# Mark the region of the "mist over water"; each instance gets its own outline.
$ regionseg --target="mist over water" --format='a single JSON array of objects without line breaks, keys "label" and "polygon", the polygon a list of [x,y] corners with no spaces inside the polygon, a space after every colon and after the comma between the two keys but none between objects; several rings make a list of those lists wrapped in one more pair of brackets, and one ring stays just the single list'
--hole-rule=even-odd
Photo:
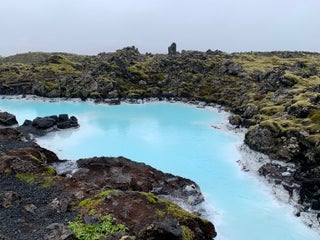
[{"label": "mist over water", "polygon": [[174,104],[159,102],[144,104],[124,104],[117,106],[78,102],[57,102],[53,103],[27,100],[0,100],[0,109],[15,113],[21,125],[26,118],[32,119],[38,116],[44,116],[63,113],[77,116],[81,128],[67,130],[51,133],[44,137],[37,139],[39,144],[56,152],[60,158],[75,160],[79,158],[98,156],[124,156],[136,161],[143,162],[161,170],[192,179],[199,184],[206,197],[205,205],[208,211],[210,220],[215,224],[218,235],[217,240],[314,240],[319,239],[319,235],[301,223],[299,218],[294,217],[292,208],[277,201],[271,193],[270,188],[261,182],[251,173],[242,172],[235,162],[242,157],[238,149],[243,140],[243,136],[225,130],[210,127],[211,125],[224,126],[226,122],[226,114],[212,109],[200,109],[184,104]]}]

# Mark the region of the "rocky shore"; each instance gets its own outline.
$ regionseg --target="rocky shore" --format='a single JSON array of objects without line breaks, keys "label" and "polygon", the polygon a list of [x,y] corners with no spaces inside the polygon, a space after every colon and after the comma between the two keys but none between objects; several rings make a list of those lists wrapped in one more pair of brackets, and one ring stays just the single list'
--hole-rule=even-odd
[{"label": "rocky shore", "polygon": [[174,43],[167,54],[142,54],[134,47],[128,47],[112,53],[102,53],[95,56],[85,56],[62,53],[25,53],[0,59],[0,94],[6,95],[29,94],[52,98],[79,98],[83,100],[92,99],[96,102],[119,104],[124,100],[132,102],[155,98],[195,103],[200,107],[207,105],[218,104],[234,114],[229,119],[230,123],[239,128],[244,127],[248,129],[245,135],[245,142],[251,149],[267,155],[271,160],[256,170],[268,180],[288,192],[289,198],[301,208],[296,214],[302,216],[306,213],[312,213],[316,221],[308,224],[315,227],[319,225],[320,203],[320,120],[320,54],[305,52],[271,52],[227,53],[209,50],[205,52],[191,51],[177,51],[177,47]]},{"label": "rocky shore", "polygon": [[[32,141],[35,137],[43,135],[50,131],[55,131],[61,129],[79,127],[76,117],[65,114],[61,114],[57,116],[37,117],[33,121],[27,120],[21,126],[0,128],[0,239],[6,240],[17,239],[51,239],[188,239],[213,239],[216,235],[215,229],[212,223],[202,218],[195,212],[183,209],[173,202],[180,202],[190,210],[196,208],[204,199],[198,185],[190,180],[159,171],[145,164],[134,162],[123,157],[97,157],[77,160],[75,169],[63,168],[70,162],[60,160],[54,153],[46,149],[42,148]],[[13,114],[0,113],[0,117],[14,118]]]}]

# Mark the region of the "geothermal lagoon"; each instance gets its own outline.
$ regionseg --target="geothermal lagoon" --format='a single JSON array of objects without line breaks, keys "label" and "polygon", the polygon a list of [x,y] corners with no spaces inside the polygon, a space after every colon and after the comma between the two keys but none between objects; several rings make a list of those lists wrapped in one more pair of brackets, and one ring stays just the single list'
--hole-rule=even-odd
[{"label": "geothermal lagoon", "polygon": [[125,103],[115,106],[76,101],[72,102],[58,101],[54,102],[35,100],[9,99],[1,99],[0,104],[0,109],[15,114],[20,125],[26,119],[33,119],[38,116],[45,116],[63,113],[76,116],[81,127],[52,133],[37,140],[40,145],[53,151],[62,159],[75,160],[81,158],[97,156],[123,156],[136,161],[145,163],[162,171],[189,178],[198,183],[207,200],[202,204],[206,211],[206,217],[213,222],[218,233],[217,240],[318,240],[320,235],[302,223],[300,219],[294,216],[294,208],[277,200],[272,193],[271,188],[263,182],[251,172],[242,171],[237,162],[247,156],[239,151],[243,141],[243,134],[234,132],[227,129],[227,114],[212,108],[202,108],[180,103],[154,102],[142,104],[129,104]]}]

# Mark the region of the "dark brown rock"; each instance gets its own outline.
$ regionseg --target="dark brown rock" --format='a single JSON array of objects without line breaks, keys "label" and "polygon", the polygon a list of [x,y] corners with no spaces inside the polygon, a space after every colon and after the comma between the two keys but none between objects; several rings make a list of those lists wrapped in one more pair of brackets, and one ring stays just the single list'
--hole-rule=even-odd
[{"label": "dark brown rock", "polygon": [[140,231],[139,235],[139,239],[162,240],[168,240],[166,239],[175,240],[183,240],[182,231],[181,227],[177,221],[171,220],[167,220],[165,221],[152,223],[151,225],[147,226]]},{"label": "dark brown rock", "polygon": [[0,141],[20,141],[22,140],[22,136],[21,132],[17,129],[13,128],[0,128]]},{"label": "dark brown rock", "polygon": [[[191,180],[165,173],[155,169],[143,163],[137,163],[123,157],[119,157],[115,158],[111,157],[102,157],[96,158],[81,159],[77,161],[77,163],[81,173],[80,175],[76,172],[74,176],[76,178],[81,178],[81,181],[85,181],[88,185],[92,185],[92,189],[116,189],[148,192],[152,192],[158,195],[167,195],[184,200],[187,205],[195,205],[205,200],[201,193],[199,186]],[[80,169],[86,169],[85,172]]]},{"label": "dark brown rock", "polygon": [[238,64],[231,61],[232,60],[227,60],[219,69],[219,73],[221,74],[225,74],[233,76],[237,76],[243,78],[249,77],[249,74],[243,69],[241,65]]},{"label": "dark brown rock", "polygon": [[16,121],[16,116],[10,113],[6,112],[0,112],[0,125],[9,126],[15,125],[18,124],[17,119]]},{"label": "dark brown rock", "polygon": [[38,117],[33,120],[32,124],[35,128],[42,129],[48,129],[52,127],[56,124],[56,119],[55,119],[51,117]]}]

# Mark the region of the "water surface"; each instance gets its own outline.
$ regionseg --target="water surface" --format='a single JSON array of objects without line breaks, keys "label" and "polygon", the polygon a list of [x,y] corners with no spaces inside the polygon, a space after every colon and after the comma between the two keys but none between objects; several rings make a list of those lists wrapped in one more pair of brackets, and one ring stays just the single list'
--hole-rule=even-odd
[{"label": "water surface", "polygon": [[214,222],[218,233],[217,240],[312,240],[319,239],[319,235],[301,223],[299,219],[293,216],[293,209],[275,200],[269,188],[252,175],[241,171],[236,161],[242,157],[238,149],[243,140],[243,136],[224,130],[210,127],[214,125],[223,126],[226,122],[226,114],[210,109],[201,109],[183,104],[174,104],[159,102],[144,104],[124,104],[117,106],[78,102],[56,102],[52,103],[32,100],[0,100],[0,109],[8,111],[17,115],[18,121],[22,124],[25,119],[32,119],[36,117],[62,113],[68,113],[77,117],[81,128],[52,133],[38,140],[39,144],[55,151],[60,158],[74,160],[85,157],[102,156],[117,156],[121,155],[136,161],[144,162],[158,169],[192,179],[199,184],[206,197],[206,207],[209,213],[209,219]]}]

